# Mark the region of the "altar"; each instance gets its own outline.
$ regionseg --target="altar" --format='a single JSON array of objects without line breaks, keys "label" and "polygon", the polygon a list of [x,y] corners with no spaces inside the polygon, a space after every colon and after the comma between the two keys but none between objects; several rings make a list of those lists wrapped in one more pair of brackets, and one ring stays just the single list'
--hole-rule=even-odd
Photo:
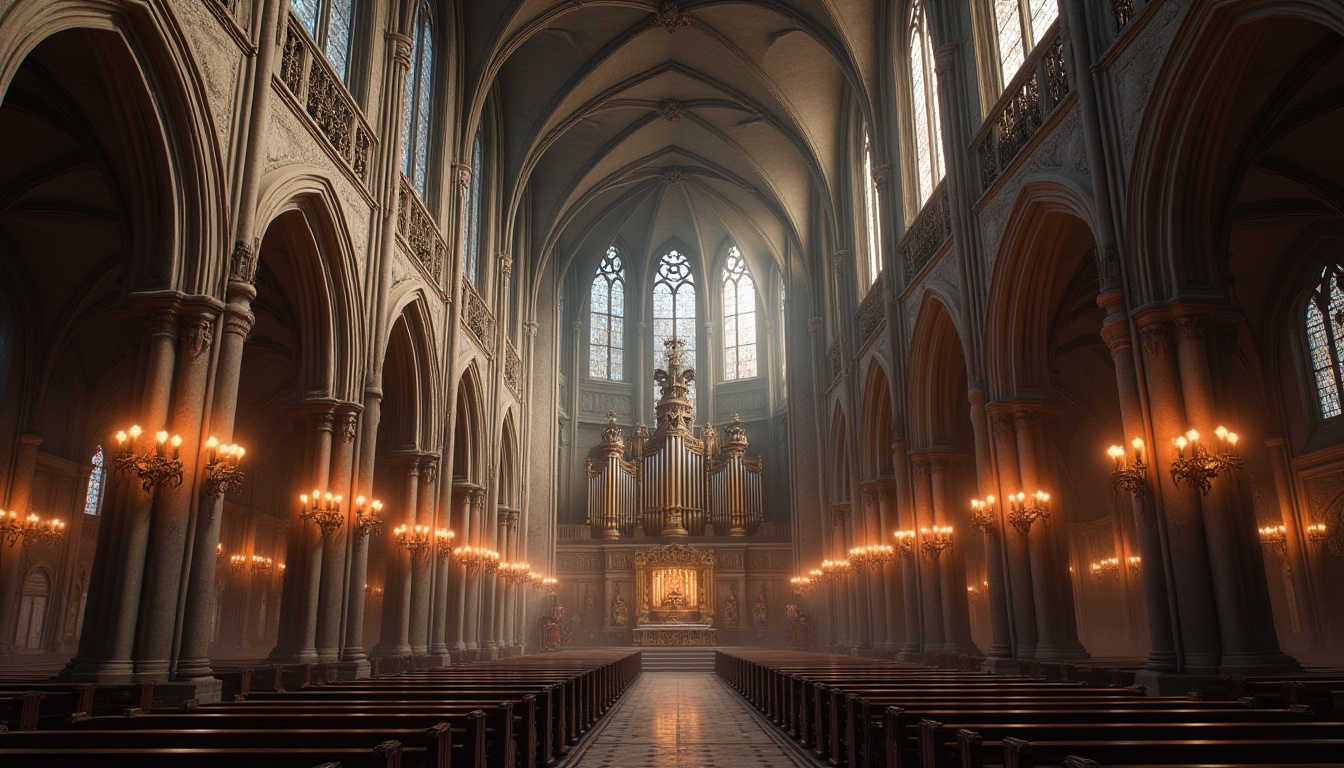
[{"label": "altar", "polygon": [[717,629],[701,624],[668,624],[644,625],[633,630],[634,645],[642,647],[659,646],[715,646]]}]

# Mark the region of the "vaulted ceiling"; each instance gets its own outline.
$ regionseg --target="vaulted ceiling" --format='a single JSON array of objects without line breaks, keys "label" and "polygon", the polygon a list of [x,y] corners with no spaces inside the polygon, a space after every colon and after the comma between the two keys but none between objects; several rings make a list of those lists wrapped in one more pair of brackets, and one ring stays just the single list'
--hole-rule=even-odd
[{"label": "vaulted ceiling", "polygon": [[838,190],[850,188],[845,146],[855,120],[864,119],[876,69],[878,0],[786,0],[655,2],[575,0],[464,3],[467,90],[474,95],[465,119],[473,127],[484,113],[496,118],[507,227],[500,242],[514,243],[515,232],[524,234],[527,251],[542,259],[560,258],[562,271],[575,256],[600,254],[613,241],[649,251],[674,240],[709,257],[735,242],[759,270],[772,258],[783,270],[785,254],[836,240],[836,222],[845,218]]}]

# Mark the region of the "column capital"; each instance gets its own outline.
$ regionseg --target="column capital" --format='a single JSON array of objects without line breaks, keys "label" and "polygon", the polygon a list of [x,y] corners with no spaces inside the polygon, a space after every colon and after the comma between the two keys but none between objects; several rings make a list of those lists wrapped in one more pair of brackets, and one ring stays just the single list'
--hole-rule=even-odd
[{"label": "column capital", "polygon": [[469,188],[473,174],[473,170],[471,166],[463,163],[453,163],[454,178],[455,182],[460,192],[464,193]]},{"label": "column capital", "polygon": [[513,266],[513,257],[508,252],[500,251],[498,255],[499,266],[500,272],[506,281],[510,278]]},{"label": "column capital", "polygon": [[435,455],[426,455],[421,457],[421,477],[422,483],[428,486],[436,483],[437,479],[439,463],[439,457]]},{"label": "column capital", "polygon": [[186,351],[191,358],[197,358],[210,347],[213,340],[213,326],[214,314],[201,311],[182,314],[179,318],[179,338],[183,343]]},{"label": "column capital", "polygon": [[1146,356],[1156,360],[1165,359],[1169,350],[1171,333],[1171,325],[1164,313],[1158,317],[1146,316],[1140,319],[1139,331],[1142,338],[1142,342]]},{"label": "column capital", "polygon": [[1107,345],[1112,357],[1116,357],[1128,350],[1132,346],[1128,323],[1124,315],[1112,319],[1104,324],[1101,330],[1101,336]]},{"label": "column capital", "polygon": [[534,320],[528,320],[523,323],[523,327],[526,334],[529,338],[535,338],[539,329],[539,323]]},{"label": "column capital", "polygon": [[892,170],[892,166],[891,162],[884,162],[873,167],[871,173],[871,180],[875,187],[880,191],[885,191],[890,180]]},{"label": "column capital", "polygon": [[234,245],[229,257],[228,272],[228,279],[230,283],[236,283],[250,287],[254,285],[257,266],[257,246],[255,242],[249,243],[240,239]]},{"label": "column capital", "polygon": [[831,257],[832,268],[838,273],[845,269],[851,257],[851,252],[847,250],[837,250]]},{"label": "column capital", "polygon": [[352,412],[347,412],[340,415],[338,419],[337,431],[343,443],[351,443],[354,439],[357,433],[358,423],[358,413]]},{"label": "column capital", "polygon": [[958,46],[954,43],[949,42],[939,45],[934,51],[935,71],[942,80],[944,73],[951,71],[955,65]]},{"label": "column capital", "polygon": [[386,37],[390,44],[393,57],[395,64],[404,71],[410,69],[413,50],[413,41],[410,37],[397,32],[389,32]]}]

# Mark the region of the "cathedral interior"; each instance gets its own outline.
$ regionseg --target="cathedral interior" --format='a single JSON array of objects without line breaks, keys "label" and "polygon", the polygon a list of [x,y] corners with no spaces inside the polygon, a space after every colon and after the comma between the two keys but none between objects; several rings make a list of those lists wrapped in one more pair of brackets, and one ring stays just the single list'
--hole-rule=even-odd
[{"label": "cathedral interior", "polygon": [[[0,2],[0,706],[24,679],[60,691],[154,685],[145,707],[212,706],[267,669],[350,682],[406,671],[534,668],[566,658],[600,659],[616,689],[633,683],[605,654],[723,648],[1017,677],[1107,667],[1150,695],[1183,695],[1216,680],[1303,680],[1343,690],[1344,544],[1344,4],[1328,0],[7,0]],[[759,680],[719,655],[717,672],[756,708]],[[844,765],[874,764],[838,746]]]}]

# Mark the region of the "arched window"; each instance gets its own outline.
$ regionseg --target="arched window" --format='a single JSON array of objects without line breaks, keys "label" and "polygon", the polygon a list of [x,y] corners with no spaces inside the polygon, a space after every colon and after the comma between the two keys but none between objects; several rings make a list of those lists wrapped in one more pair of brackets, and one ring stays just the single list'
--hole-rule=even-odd
[{"label": "arched window", "polygon": [[481,180],[483,165],[482,139],[479,130],[473,143],[472,169],[465,209],[466,223],[464,233],[464,255],[467,277],[474,287],[480,287],[480,262],[479,245]]},{"label": "arched window", "polygon": [[90,515],[98,515],[99,511],[104,477],[104,457],[103,448],[99,444],[92,458],[92,468],[86,488],[86,498],[84,508],[84,513]]},{"label": "arched window", "polygon": [[291,7],[305,29],[322,50],[339,77],[348,83],[352,31],[355,9],[355,0],[293,0]]},{"label": "arched window", "polygon": [[1057,0],[993,0],[995,30],[1000,69],[1000,88],[1004,87],[1017,73],[1034,47],[1058,16]]},{"label": "arched window", "polygon": [[868,273],[867,278],[869,286],[874,282],[881,270],[881,256],[880,249],[881,233],[879,211],[879,203],[876,193],[869,136],[865,132],[864,141],[864,151],[863,180],[867,242]]},{"label": "arched window", "polygon": [[779,342],[778,348],[779,352],[780,388],[781,397],[787,397],[787,346],[786,342],[787,336],[788,322],[786,310],[787,304],[787,289],[781,285],[779,307],[779,324],[780,332],[778,336]]},{"label": "arched window", "polygon": [[617,248],[610,246],[598,267],[590,289],[590,377],[615,381],[623,380],[624,285],[625,273]]},{"label": "arched window", "polygon": [[1325,267],[1306,304],[1305,327],[1321,418],[1331,418],[1341,415],[1339,384],[1341,380],[1341,353],[1344,349],[1344,290],[1341,286],[1344,281],[1344,270],[1338,264]]},{"label": "arched window", "polygon": [[931,41],[927,26],[927,15],[924,2],[915,7],[908,52],[911,77],[915,151],[920,205],[926,201],[945,174],[938,92]]},{"label": "arched window", "polygon": [[[696,301],[694,281],[690,263],[686,256],[674,250],[662,256],[653,290],[653,315],[654,359],[660,368],[666,362],[664,340],[675,337],[684,342],[683,368],[696,368],[696,332],[695,323]],[[694,405],[696,398],[696,387],[693,383],[686,398]],[[655,385],[655,398],[659,394]]]},{"label": "arched window", "polygon": [[735,245],[729,251],[723,274],[724,337],[725,353],[725,380],[732,380],[755,377],[757,373],[756,308],[754,283],[746,262]]},{"label": "arched window", "polygon": [[405,121],[402,154],[403,171],[421,197],[426,196],[430,137],[430,118],[434,57],[433,25],[429,4],[423,1],[418,8],[413,29],[411,66],[406,75],[405,92]]}]

